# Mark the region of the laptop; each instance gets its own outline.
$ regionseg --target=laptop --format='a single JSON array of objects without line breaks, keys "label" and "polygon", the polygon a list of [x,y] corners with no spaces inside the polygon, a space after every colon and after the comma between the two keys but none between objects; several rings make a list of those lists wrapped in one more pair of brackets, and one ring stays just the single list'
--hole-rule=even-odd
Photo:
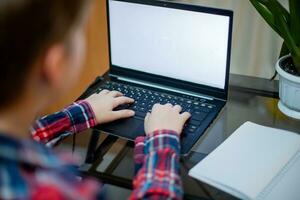
[{"label": "laptop", "polygon": [[231,48],[233,15],[233,11],[203,7],[195,5],[153,0],[107,0],[109,48],[110,54],[110,68],[97,90],[99,92],[104,89],[120,91],[126,96],[134,98],[136,102],[131,105],[123,105],[117,109],[133,109],[137,114],[133,117],[98,126],[94,129],[133,141],[136,137],[144,135],[144,119],[147,112],[151,112],[152,106],[156,103],[164,104],[168,103],[181,105],[184,111],[189,111],[193,115],[186,124],[181,137],[181,154],[186,155],[216,118],[226,103],[228,94],[228,85]]}]

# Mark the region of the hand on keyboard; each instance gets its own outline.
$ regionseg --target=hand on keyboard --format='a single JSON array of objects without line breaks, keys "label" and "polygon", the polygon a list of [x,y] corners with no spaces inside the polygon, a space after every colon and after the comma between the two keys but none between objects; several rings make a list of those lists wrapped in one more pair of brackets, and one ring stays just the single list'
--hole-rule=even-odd
[{"label": "hand on keyboard", "polygon": [[192,115],[185,125],[182,136],[184,137],[193,135],[201,124],[207,117],[216,107],[216,106],[206,101],[205,99],[201,98],[184,96],[172,95],[165,93],[139,87],[124,84],[115,82],[107,81],[97,90],[98,93],[103,90],[116,90],[122,92],[126,97],[134,98],[135,102],[132,104],[123,104],[122,106],[118,106],[115,110],[131,109],[131,110],[135,111],[135,117],[139,119],[144,119],[147,113],[152,111],[152,108],[154,104],[158,103],[163,105],[168,103],[174,105],[179,105],[183,108],[181,112],[188,112]]},{"label": "hand on keyboard", "polygon": [[168,103],[168,104],[163,105],[159,104],[155,104],[152,109],[152,112],[146,115],[144,125],[145,123],[145,130],[146,134],[150,133],[156,130],[163,130],[161,129],[171,130],[176,132],[179,134],[181,134],[183,127],[186,122],[191,116],[191,114],[187,112],[185,112],[181,114],[179,113],[182,111],[182,107],[178,105],[173,106],[173,105]]},{"label": "hand on keyboard", "polygon": [[102,90],[99,94],[94,94],[87,98],[86,101],[90,104],[93,111],[95,115],[97,123],[100,124],[106,123],[120,119],[124,118],[128,118],[134,116],[135,112],[131,110],[127,109],[120,110],[116,111],[113,111],[115,108],[121,105],[126,104],[130,104],[134,103],[134,99],[127,97],[123,96],[123,94],[117,91]]}]

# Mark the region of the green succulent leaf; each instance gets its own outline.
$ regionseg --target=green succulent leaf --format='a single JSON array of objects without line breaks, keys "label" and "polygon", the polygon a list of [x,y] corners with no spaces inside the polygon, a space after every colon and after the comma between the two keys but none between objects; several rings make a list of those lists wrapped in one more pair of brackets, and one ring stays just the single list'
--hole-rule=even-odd
[{"label": "green succulent leaf", "polygon": [[266,7],[267,0],[250,0],[250,1],[252,4],[264,19],[270,26],[273,30],[277,32],[280,36],[282,36],[280,31],[277,27],[275,23],[275,19],[273,14],[267,6]]},{"label": "green succulent leaf", "polygon": [[281,55],[285,55],[291,53],[293,60],[298,72],[300,72],[300,13],[300,5],[299,0],[289,0],[290,12],[285,9],[277,0],[249,0],[256,9],[270,26],[284,39],[284,43],[281,51]]},{"label": "green succulent leaf", "polygon": [[290,27],[291,33],[293,37],[295,40],[297,46],[300,47],[300,4],[299,0],[289,0],[290,12]]},{"label": "green succulent leaf", "polygon": [[289,54],[290,53],[289,49],[288,49],[286,44],[283,42],[279,57],[279,58]]}]

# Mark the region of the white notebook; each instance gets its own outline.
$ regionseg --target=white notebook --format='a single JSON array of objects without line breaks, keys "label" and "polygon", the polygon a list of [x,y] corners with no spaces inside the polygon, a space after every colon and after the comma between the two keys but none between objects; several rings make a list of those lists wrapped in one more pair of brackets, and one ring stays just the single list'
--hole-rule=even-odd
[{"label": "white notebook", "polygon": [[262,126],[249,122],[247,122],[239,128],[225,141],[204,159],[189,171],[189,175],[193,177],[241,199],[246,199],[287,200],[296,200],[300,199],[300,135],[286,131]]}]

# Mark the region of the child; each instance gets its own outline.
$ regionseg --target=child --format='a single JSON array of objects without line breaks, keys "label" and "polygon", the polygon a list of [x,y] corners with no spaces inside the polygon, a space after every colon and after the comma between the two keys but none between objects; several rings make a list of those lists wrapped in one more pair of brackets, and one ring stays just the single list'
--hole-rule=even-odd
[{"label": "child", "polygon": [[[1,0],[0,7],[0,61],[1,65],[0,86],[0,199],[96,199],[102,197],[100,184],[93,180],[88,178],[79,181],[72,161],[65,156],[55,153],[50,149],[45,147],[45,143],[50,146],[68,135],[80,132],[95,125],[109,122],[122,118],[132,117],[135,113],[130,110],[113,111],[114,108],[122,104],[133,103],[133,99],[124,96],[119,92],[105,90],[82,101],[76,102],[61,111],[43,118],[34,122],[35,116],[56,98],[66,93],[78,76],[85,51],[84,31],[92,0],[32,0]],[[169,104],[163,105],[156,104],[152,110],[152,114],[148,113],[145,119],[145,128],[146,136],[136,138],[135,159],[138,171],[133,183],[134,189],[130,199],[182,199],[182,190],[179,172],[179,135],[186,120],[190,117],[189,113],[180,114],[182,107]]]}]

